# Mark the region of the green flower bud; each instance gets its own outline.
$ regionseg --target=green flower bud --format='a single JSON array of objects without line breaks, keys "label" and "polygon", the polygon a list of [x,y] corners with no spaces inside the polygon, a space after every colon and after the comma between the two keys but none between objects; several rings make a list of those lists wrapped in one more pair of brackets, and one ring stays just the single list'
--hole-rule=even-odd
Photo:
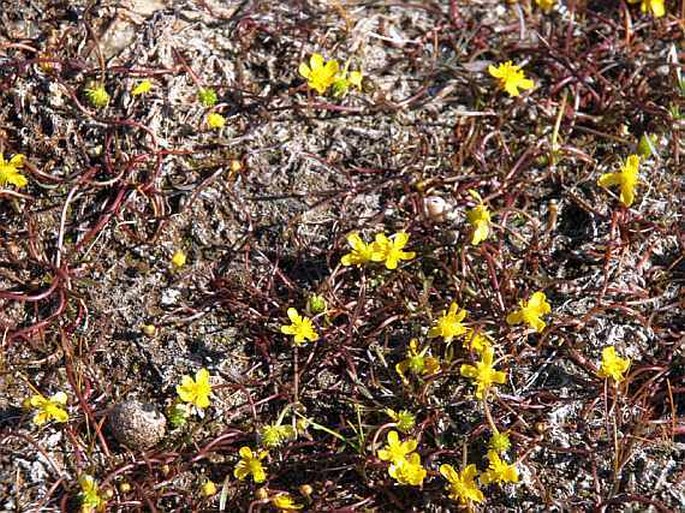
[{"label": "green flower bud", "polygon": [[213,89],[205,88],[201,88],[198,93],[198,99],[203,106],[208,107],[212,107],[217,103],[218,99],[217,93]]},{"label": "green flower bud", "polygon": [[644,133],[641,137],[638,144],[638,154],[644,158],[648,158],[656,153],[656,146],[657,138],[656,134],[650,134]]},{"label": "green flower bud", "polygon": [[316,315],[327,311],[327,303],[323,296],[317,294],[313,294],[309,296],[307,303],[307,309],[312,315]]}]

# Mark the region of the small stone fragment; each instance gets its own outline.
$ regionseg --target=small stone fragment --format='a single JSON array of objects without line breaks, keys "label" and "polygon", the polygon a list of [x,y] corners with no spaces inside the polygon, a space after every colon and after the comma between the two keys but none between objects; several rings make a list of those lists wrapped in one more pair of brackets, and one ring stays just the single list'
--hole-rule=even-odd
[{"label": "small stone fragment", "polygon": [[151,403],[145,403],[135,400],[127,400],[114,407],[110,415],[109,421],[111,432],[119,443],[133,449],[147,449],[159,443],[165,435],[166,419]]},{"label": "small stone fragment", "polygon": [[436,222],[441,222],[445,221],[447,212],[448,206],[447,202],[442,198],[438,196],[429,196],[424,199],[424,206],[427,216],[432,220]]}]

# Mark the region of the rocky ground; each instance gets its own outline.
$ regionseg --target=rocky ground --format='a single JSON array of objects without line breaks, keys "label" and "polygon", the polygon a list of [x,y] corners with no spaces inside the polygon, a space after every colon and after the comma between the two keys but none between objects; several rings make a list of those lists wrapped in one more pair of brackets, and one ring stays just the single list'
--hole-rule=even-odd
[{"label": "rocky ground", "polygon": [[[509,434],[512,446],[502,457],[517,468],[519,483],[481,485],[485,502],[469,506],[475,511],[678,511],[685,508],[684,179],[685,76],[682,50],[685,4],[668,0],[662,18],[619,0],[559,2],[547,13],[534,1],[188,1],[53,2],[21,0],[3,3],[0,12],[0,148],[5,160],[22,153],[25,187],[4,183],[0,189],[0,510],[16,511],[290,511],[276,499],[285,493],[308,511],[457,511],[438,468],[468,462],[485,471],[492,427]],[[463,324],[492,338],[497,366],[507,379],[481,401],[460,368],[481,358],[458,339],[449,344],[427,333],[453,301],[469,312]],[[396,424],[387,410],[411,412],[416,421],[401,437],[415,439],[426,475],[420,487],[398,483],[377,453]],[[416,254],[391,271],[381,263],[343,267],[348,235],[408,232],[407,250]],[[363,73],[362,85],[338,96],[312,90],[297,68],[315,52]],[[264,449],[264,427],[280,423],[295,433],[263,459],[265,482],[235,477],[241,447]],[[179,416],[177,385],[204,367],[213,386],[210,406]],[[633,205],[622,206],[617,187],[599,187],[600,175],[621,170],[630,154],[640,155],[640,176]],[[544,291],[551,306],[541,333],[505,319],[535,291]],[[487,68],[511,59],[536,85],[514,98],[501,89]],[[440,362],[435,372],[400,377],[395,367],[407,357],[413,337]],[[298,347],[281,330],[290,307],[312,318],[320,340]],[[68,421],[36,425],[31,396],[51,397],[65,392]],[[601,351],[610,345],[632,362],[620,384],[600,376]],[[478,203],[474,190],[492,214],[487,240],[474,246],[468,214]],[[110,100],[98,108],[85,90],[104,86]],[[198,100],[202,89],[216,91],[215,105]],[[207,126],[211,112],[224,116],[223,128]],[[89,507],[84,475],[98,488]],[[149,93],[130,94],[143,79],[152,83]],[[186,263],[171,262],[180,250]]]}]

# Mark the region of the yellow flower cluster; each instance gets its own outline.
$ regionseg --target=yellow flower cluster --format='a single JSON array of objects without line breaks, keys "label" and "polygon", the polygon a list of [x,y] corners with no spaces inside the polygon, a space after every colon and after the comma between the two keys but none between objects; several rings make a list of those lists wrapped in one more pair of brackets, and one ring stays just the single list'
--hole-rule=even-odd
[{"label": "yellow flower cluster", "polygon": [[384,262],[387,269],[392,270],[396,269],[401,261],[414,259],[416,255],[415,252],[407,252],[403,249],[407,245],[409,238],[409,234],[405,232],[399,232],[389,237],[382,233],[376,234],[374,242],[366,243],[357,232],[348,235],[347,239],[352,251],[341,258],[341,265],[346,266],[356,265],[359,266],[372,262]]},{"label": "yellow flower cluster", "polygon": [[492,341],[484,334],[465,326],[462,322],[468,314],[467,310],[459,309],[457,302],[452,302],[448,310],[443,315],[438,318],[434,326],[429,329],[428,336],[430,338],[442,337],[445,342],[449,343],[456,337],[464,336],[464,347],[471,349],[480,354],[486,348],[492,346]]},{"label": "yellow flower cluster", "polygon": [[4,158],[3,153],[0,152],[0,187],[3,187],[9,184],[13,185],[18,188],[21,188],[27,185],[28,181],[21,173],[18,169],[22,168],[26,157],[22,154],[15,154],[8,162]]},{"label": "yellow flower cluster", "polygon": [[598,185],[605,188],[611,186],[616,185],[620,186],[620,194],[619,199],[622,205],[628,207],[632,205],[635,197],[635,190],[639,181],[639,172],[640,156],[631,154],[619,172],[606,173],[601,176],[598,181]]},{"label": "yellow flower cluster", "polygon": [[309,64],[305,63],[301,63],[298,70],[300,75],[308,81],[307,85],[321,95],[325,94],[328,89],[332,88],[335,96],[344,96],[352,86],[361,90],[361,85],[363,77],[361,71],[349,71],[349,60],[341,71],[339,61],[333,59],[326,62],[321,54],[315,53],[310,56]]},{"label": "yellow flower cluster", "polygon": [[59,423],[63,423],[68,422],[69,416],[65,408],[68,399],[66,393],[62,392],[58,392],[49,398],[47,398],[40,394],[35,394],[28,399],[29,406],[38,410],[32,421],[36,426],[40,426],[52,420]]},{"label": "yellow flower cluster", "polygon": [[521,66],[515,65],[509,60],[496,66],[491,65],[487,68],[490,75],[497,79],[501,88],[507,92],[511,97],[515,97],[520,94],[519,89],[524,90],[532,89],[535,85],[533,81],[525,77],[525,73],[521,70]]},{"label": "yellow flower cluster", "polygon": [[300,315],[296,309],[291,307],[287,309],[287,314],[292,324],[281,326],[281,333],[288,335],[292,335],[294,338],[293,343],[297,346],[302,346],[307,340],[314,342],[318,340],[319,336],[314,327],[313,322],[310,318]]},{"label": "yellow flower cluster", "polygon": [[174,253],[171,259],[171,264],[172,268],[177,270],[182,268],[186,264],[187,258],[185,252],[181,249],[177,249]]},{"label": "yellow flower cluster", "polygon": [[104,512],[106,507],[106,500],[99,488],[99,486],[92,476],[83,474],[79,479],[79,483],[81,490],[79,496],[81,504],[81,513],[87,513]]},{"label": "yellow flower cluster", "polygon": [[255,483],[261,483],[266,481],[267,475],[262,463],[262,462],[268,455],[267,451],[253,452],[248,446],[244,446],[239,449],[240,460],[234,469],[234,477],[241,480],[251,477]]},{"label": "yellow flower cluster", "polygon": [[452,302],[448,311],[438,318],[436,325],[429,329],[428,336],[430,338],[442,337],[446,343],[451,342],[456,336],[460,336],[467,333],[468,329],[461,323],[467,315],[466,310],[462,309],[460,310],[456,302]]},{"label": "yellow flower cluster", "polygon": [[478,204],[467,212],[467,220],[473,228],[472,233],[471,244],[475,246],[487,239],[490,231],[491,217],[491,213],[484,203],[482,198],[478,192],[470,189],[469,194],[478,201]]},{"label": "yellow flower cluster", "polygon": [[[474,464],[469,464],[461,471],[456,471],[452,465],[442,464],[439,469],[440,473],[448,482],[446,489],[451,499],[468,506],[472,502],[479,503],[484,502],[485,498],[476,481],[478,470]],[[518,472],[515,466],[507,463],[501,459],[497,451],[491,450],[487,455],[489,464],[488,469],[480,474],[479,479],[480,483],[485,486],[492,483],[517,483],[519,479]]]},{"label": "yellow flower cluster", "polygon": [[628,0],[628,3],[633,4],[640,2],[641,6],[641,12],[645,13],[649,13],[656,18],[665,16],[665,9],[664,0]]},{"label": "yellow flower cluster", "polygon": [[608,346],[603,349],[602,354],[601,366],[599,372],[599,377],[612,378],[616,384],[624,380],[624,373],[630,368],[630,359],[620,357],[616,354],[616,350],[614,346]]},{"label": "yellow flower cluster", "polygon": [[216,494],[217,492],[217,488],[215,483],[209,479],[208,479],[203,482],[203,483],[201,487],[201,491],[202,495],[206,497],[210,497]]},{"label": "yellow flower cluster", "polygon": [[523,300],[519,301],[519,308],[513,312],[507,315],[506,320],[507,324],[514,325],[524,323],[539,333],[543,331],[547,324],[540,317],[551,312],[551,307],[546,298],[544,292],[539,291],[532,294],[528,301]]},{"label": "yellow flower cluster", "polygon": [[276,507],[279,513],[286,513],[303,509],[305,507],[302,505],[297,503],[290,494],[283,492],[276,494],[271,500],[271,502],[275,508]]},{"label": "yellow flower cluster", "polygon": [[452,302],[448,311],[438,318],[434,326],[428,330],[428,338],[442,337],[445,342],[449,343],[456,337],[464,336],[464,346],[473,350],[480,355],[481,360],[474,365],[465,364],[460,367],[460,375],[473,379],[476,383],[476,397],[481,400],[485,399],[490,388],[495,384],[504,384],[507,375],[501,371],[496,371],[493,366],[494,352],[491,340],[484,334],[465,326],[462,322],[467,316],[466,310],[460,309],[456,302]]},{"label": "yellow flower cluster", "polygon": [[194,380],[191,376],[185,375],[182,378],[181,384],[176,387],[177,394],[181,400],[193,406],[200,411],[210,406],[210,398],[212,391],[212,387],[209,380],[210,376],[207,369],[203,368],[196,372]]},{"label": "yellow flower cluster", "polygon": [[427,474],[426,469],[422,466],[419,453],[414,452],[418,445],[418,441],[412,437],[404,441],[400,441],[397,431],[389,431],[387,438],[387,445],[382,449],[378,450],[377,455],[379,459],[390,462],[388,470],[389,475],[400,484],[415,486],[421,486]]},{"label": "yellow flower cluster", "polygon": [[535,1],[537,5],[542,11],[546,13],[550,13],[556,4],[556,0],[535,0]]},{"label": "yellow flower cluster", "polygon": [[208,127],[212,129],[220,129],[224,127],[226,123],[226,119],[222,114],[215,112],[211,112],[213,113],[208,114],[206,120]]},{"label": "yellow flower cluster", "polygon": [[503,384],[506,380],[506,373],[502,371],[496,371],[493,364],[494,352],[494,348],[490,347],[486,347],[481,354],[481,359],[475,365],[463,364],[460,368],[460,374],[465,377],[473,379],[477,386],[475,395],[478,399],[482,400],[486,399],[489,389],[495,384]]},{"label": "yellow flower cluster", "polygon": [[484,502],[484,496],[475,481],[478,472],[475,464],[470,464],[464,468],[461,472],[456,471],[452,465],[446,464],[442,464],[439,469],[440,473],[448,482],[447,490],[451,499],[459,502],[464,505],[468,505],[472,501],[478,503]]}]

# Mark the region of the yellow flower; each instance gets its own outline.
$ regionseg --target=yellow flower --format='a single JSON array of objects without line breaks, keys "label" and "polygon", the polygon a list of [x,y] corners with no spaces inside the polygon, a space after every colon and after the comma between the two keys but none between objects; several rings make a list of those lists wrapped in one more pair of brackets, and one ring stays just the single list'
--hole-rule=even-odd
[{"label": "yellow flower", "polygon": [[388,238],[385,234],[380,233],[375,236],[375,240],[372,246],[372,260],[378,262],[385,261],[386,268],[392,270],[397,268],[398,264],[401,260],[410,260],[415,258],[415,252],[408,252],[402,251],[409,239],[409,234],[405,232],[399,232]]},{"label": "yellow flower", "polygon": [[469,194],[480,203],[479,204],[467,212],[467,219],[473,229],[471,244],[475,246],[487,238],[489,234],[491,219],[491,214],[487,207],[485,206],[479,193],[474,190],[468,190]]},{"label": "yellow flower", "polygon": [[99,487],[93,476],[83,475],[79,479],[79,483],[81,490],[79,496],[81,503],[81,513],[91,513],[95,511],[105,511],[106,501],[100,494]]},{"label": "yellow flower", "polygon": [[489,466],[488,470],[482,473],[480,479],[482,484],[486,485],[492,483],[502,482],[517,483],[519,479],[518,472],[514,465],[510,465],[503,461],[495,451],[491,450],[488,453]]},{"label": "yellow flower", "polygon": [[202,484],[201,491],[203,496],[206,497],[210,497],[216,494],[217,493],[217,489],[216,484],[212,481],[208,479]]},{"label": "yellow flower", "polygon": [[310,64],[301,63],[298,70],[301,76],[308,80],[308,86],[323,95],[330,86],[335,82],[339,69],[339,64],[336,59],[325,62],[323,56],[318,53],[314,53],[310,58]]},{"label": "yellow flower", "polygon": [[85,89],[85,94],[87,98],[92,105],[97,108],[102,108],[106,107],[110,99],[110,97],[103,85],[97,85]]},{"label": "yellow flower", "polygon": [[641,11],[644,13],[650,12],[654,17],[661,17],[665,15],[664,0],[628,0],[629,4],[634,4],[641,1]]},{"label": "yellow flower", "polygon": [[210,376],[207,369],[203,368],[196,372],[195,379],[185,374],[182,378],[181,385],[177,385],[176,390],[181,400],[185,402],[193,404],[196,408],[201,409],[209,407],[210,403],[210,396],[212,392],[212,387],[209,381]]},{"label": "yellow flower", "polygon": [[511,446],[511,442],[508,433],[504,433],[496,432],[492,436],[488,443],[489,448],[495,451],[499,454],[505,453]]},{"label": "yellow flower", "polygon": [[68,421],[68,412],[63,408],[67,403],[67,395],[63,392],[58,392],[49,398],[46,398],[39,394],[33,395],[29,400],[30,406],[39,410],[34,416],[32,421],[35,425],[40,426],[51,420],[55,420],[56,422],[63,423]]},{"label": "yellow flower", "polygon": [[506,322],[511,325],[525,323],[538,332],[542,332],[547,324],[540,317],[551,312],[551,305],[547,302],[545,293],[540,291],[534,293],[528,301],[523,300],[519,301],[519,309],[507,315]]},{"label": "yellow flower", "polygon": [[183,267],[186,263],[186,256],[183,250],[177,249],[173,255],[171,260],[172,268],[179,269]]},{"label": "yellow flower", "polygon": [[498,79],[500,87],[506,91],[512,98],[519,95],[519,89],[526,90],[533,88],[535,84],[532,80],[526,78],[524,73],[519,65],[513,65],[511,61],[508,61],[497,66],[490,65],[488,68],[490,75]]},{"label": "yellow flower", "polygon": [[617,383],[624,380],[624,374],[630,366],[631,361],[627,358],[622,358],[617,355],[614,345],[603,348],[601,365],[598,376],[606,378],[610,377]]},{"label": "yellow flower", "polygon": [[267,451],[261,451],[258,453],[253,453],[249,447],[243,445],[239,451],[241,458],[234,470],[234,475],[238,480],[243,480],[250,475],[255,483],[263,483],[266,479],[266,473],[261,462],[268,454]]},{"label": "yellow flower", "polygon": [[427,474],[426,469],[421,465],[419,453],[411,453],[404,459],[391,463],[388,470],[389,475],[396,480],[399,484],[417,486],[421,486]]},{"label": "yellow flower", "polygon": [[535,0],[536,3],[540,8],[543,12],[547,13],[551,12],[551,11],[556,4],[556,0]]},{"label": "yellow flower", "polygon": [[272,504],[278,509],[280,513],[285,513],[298,510],[303,509],[302,505],[296,503],[294,499],[287,493],[280,493],[272,499]]},{"label": "yellow flower", "polygon": [[603,174],[598,181],[598,186],[607,187],[614,185],[620,185],[620,201],[624,206],[628,207],[633,203],[635,194],[635,189],[638,183],[640,157],[637,155],[630,155],[620,171],[616,172]]},{"label": "yellow flower", "polygon": [[150,337],[154,337],[157,333],[157,327],[153,324],[147,324],[141,326],[141,330],[146,336]]},{"label": "yellow flower", "polygon": [[480,354],[487,348],[493,346],[492,340],[485,334],[481,332],[477,332],[469,328],[466,328],[465,336],[463,345],[465,348],[469,348]]},{"label": "yellow flower", "polygon": [[387,436],[387,444],[384,449],[378,450],[377,455],[379,459],[393,463],[397,463],[403,460],[417,448],[418,443],[416,439],[410,438],[402,442],[400,442],[398,433],[392,429]]},{"label": "yellow flower", "polygon": [[298,346],[303,345],[306,339],[307,340],[314,342],[318,340],[319,336],[314,327],[312,320],[305,316],[299,315],[296,309],[291,307],[287,309],[287,314],[292,324],[281,326],[281,333],[294,336],[294,344]]},{"label": "yellow flower", "polygon": [[218,113],[213,112],[208,114],[206,119],[208,127],[212,129],[220,129],[224,127],[226,122],[226,118]]},{"label": "yellow flower", "polygon": [[446,488],[449,492],[449,497],[453,500],[461,502],[461,504],[466,505],[471,501],[480,503],[484,501],[484,497],[474,479],[478,473],[475,465],[471,464],[464,468],[462,472],[457,472],[450,464],[444,464],[439,467],[440,474],[450,483]]},{"label": "yellow flower", "polygon": [[27,185],[27,180],[19,171],[23,166],[26,157],[22,154],[15,154],[9,161],[5,161],[3,154],[0,152],[0,187],[5,187],[8,183],[13,185],[18,188],[23,187]]},{"label": "yellow flower", "polygon": [[263,445],[269,448],[277,447],[290,440],[293,440],[297,438],[297,433],[294,427],[290,425],[277,425],[273,424],[263,426],[260,430],[260,434]]},{"label": "yellow flower", "polygon": [[407,358],[396,365],[396,371],[404,382],[406,382],[405,372],[409,371],[413,374],[418,376],[431,375],[437,373],[440,367],[439,359],[425,354],[430,350],[428,345],[422,351],[418,352],[418,343],[417,339],[411,339],[407,353]]},{"label": "yellow flower", "polygon": [[474,229],[471,242],[472,245],[477,245],[488,237],[491,219],[491,215],[488,209],[485,205],[481,204],[476,206],[467,213],[467,217],[468,221]]},{"label": "yellow flower", "polygon": [[346,240],[352,249],[350,253],[344,255],[341,259],[341,265],[346,266],[356,265],[359,266],[371,261],[373,252],[372,245],[364,242],[358,233],[355,232],[348,235]]},{"label": "yellow flower", "polygon": [[460,367],[460,372],[462,376],[474,379],[477,383],[476,396],[479,400],[485,399],[488,391],[493,384],[501,384],[505,383],[506,377],[506,373],[502,371],[496,371],[493,366],[494,350],[491,346],[482,351],[481,360],[474,365],[464,364]]},{"label": "yellow flower", "polygon": [[147,93],[151,90],[152,86],[152,82],[146,79],[139,82],[131,91],[131,95],[134,96],[142,95]]},{"label": "yellow flower", "polygon": [[467,332],[467,328],[462,323],[467,314],[465,309],[460,310],[456,302],[452,302],[449,308],[449,311],[442,315],[437,321],[436,325],[428,330],[428,338],[443,337],[445,342],[451,342],[455,336],[459,336]]}]

